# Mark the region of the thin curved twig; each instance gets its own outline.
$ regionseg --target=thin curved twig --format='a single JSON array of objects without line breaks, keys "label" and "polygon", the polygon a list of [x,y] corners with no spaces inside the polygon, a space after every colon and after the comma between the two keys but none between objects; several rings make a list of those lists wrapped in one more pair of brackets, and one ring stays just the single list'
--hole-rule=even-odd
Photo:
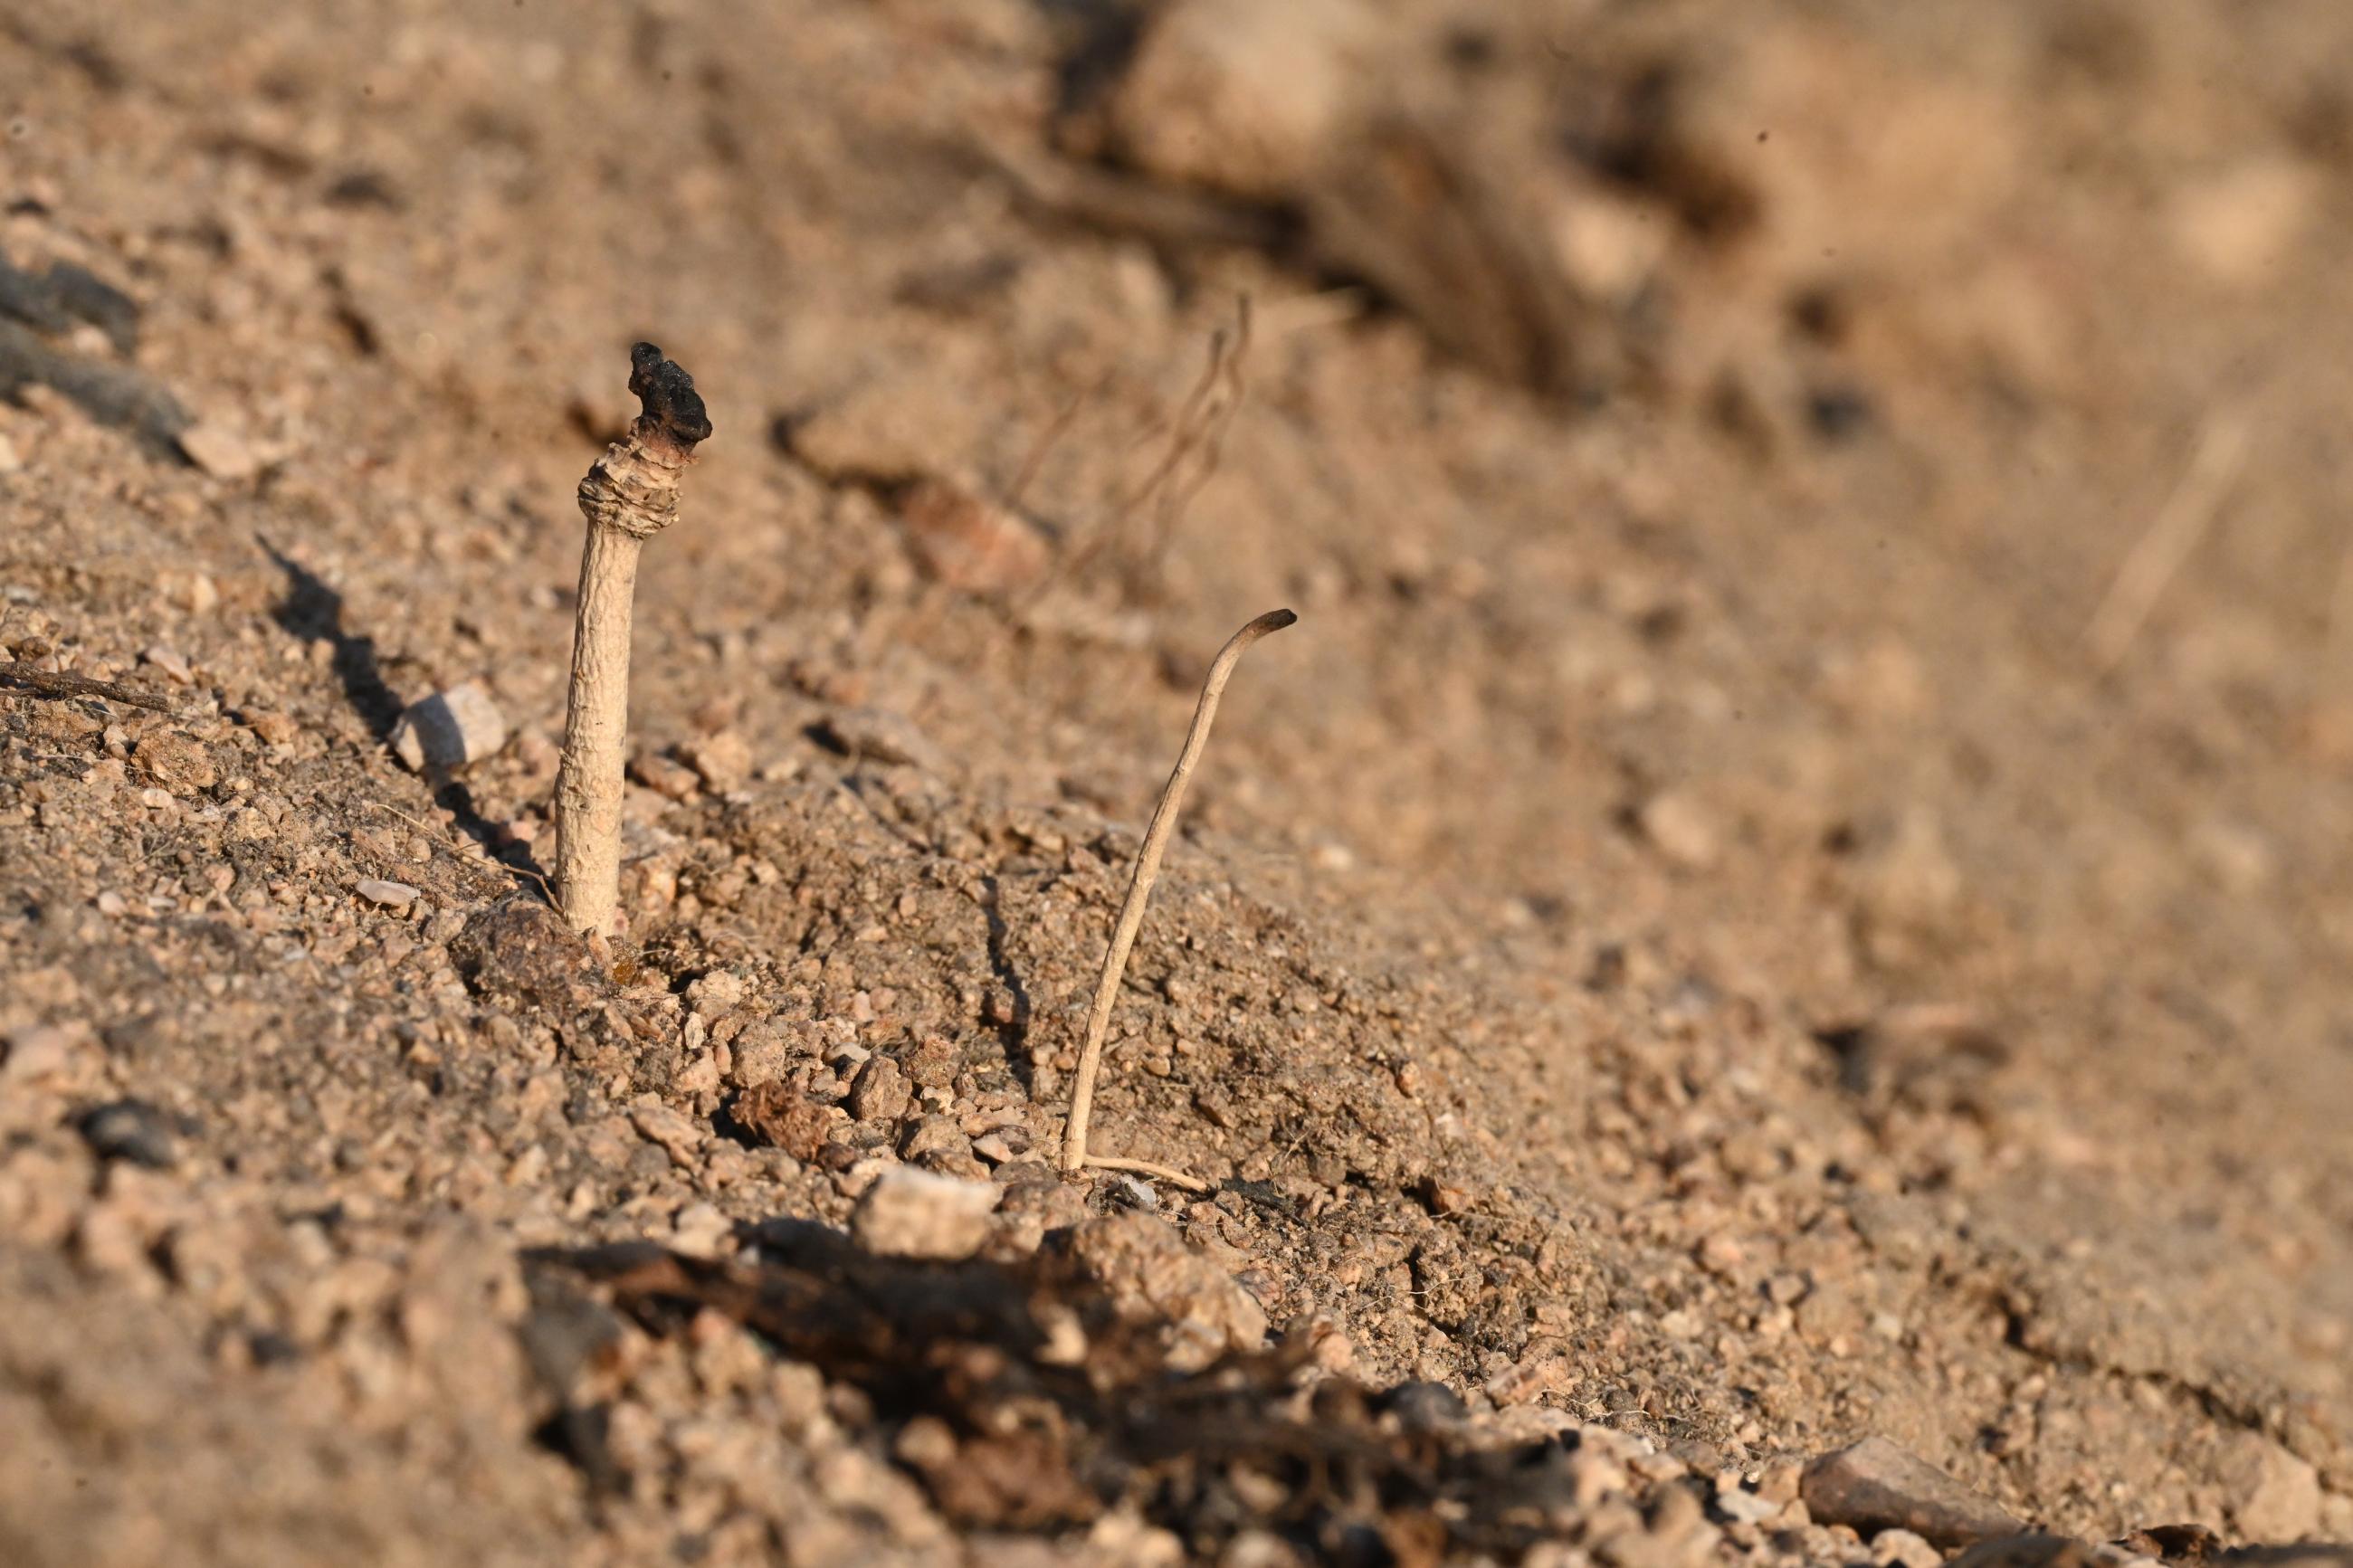
[{"label": "thin curved twig", "polygon": [[1214,1190],[1208,1183],[1174,1168],[1148,1162],[1114,1157],[1089,1155],[1084,1162],[1086,1168],[1134,1173],[1153,1176],[1188,1191],[1206,1194]]},{"label": "thin curved twig", "polygon": [[1206,743],[1223,690],[1242,653],[1261,637],[1296,623],[1294,612],[1282,608],[1254,618],[1229,638],[1210,665],[1182,751],[1146,828],[1131,882],[1105,956],[1077,1070],[1063,1144],[1062,1170],[1073,1175],[1090,1165],[1174,1176],[1164,1168],[1089,1156],[1087,1140],[1095,1085],[1111,1016],[1127,962],[1194,769]]}]

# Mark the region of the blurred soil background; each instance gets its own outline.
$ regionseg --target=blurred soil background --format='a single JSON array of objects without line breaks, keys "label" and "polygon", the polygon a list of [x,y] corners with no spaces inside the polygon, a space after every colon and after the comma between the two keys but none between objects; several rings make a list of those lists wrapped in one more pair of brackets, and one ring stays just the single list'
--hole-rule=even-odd
[{"label": "blurred soil background", "polygon": [[[1866,1436],[1908,1448],[2021,1521],[2087,1542],[2197,1524],[2221,1544],[2353,1538],[2353,16],[2338,0],[0,0],[0,1556],[11,1563],[1490,1562],[1929,1565],[1964,1542],[1831,1519],[1797,1466]],[[716,425],[638,597],[626,931],[608,949],[567,937],[543,907],[581,521],[579,475],[632,414],[628,352],[644,338],[695,375]],[[1199,1173],[1208,1194],[1053,1168],[1087,995],[1144,821],[1212,652],[1235,626],[1279,604],[1298,627],[1256,650],[1237,676],[1116,1014],[1094,1142]],[[463,691],[465,756],[403,761],[404,711]],[[116,680],[165,705],[39,691],[29,677]],[[2210,1543],[2194,1531],[2101,1549],[2116,1562]]]}]

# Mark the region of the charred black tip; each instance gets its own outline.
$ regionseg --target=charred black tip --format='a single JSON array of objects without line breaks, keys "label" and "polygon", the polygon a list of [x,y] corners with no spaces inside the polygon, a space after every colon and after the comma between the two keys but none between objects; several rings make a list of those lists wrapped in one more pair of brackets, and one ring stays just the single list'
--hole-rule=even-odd
[{"label": "charred black tip", "polygon": [[689,447],[712,437],[712,429],[702,400],[695,389],[691,376],[674,362],[664,358],[658,345],[638,342],[631,350],[632,371],[628,389],[641,400],[641,416],[655,421],[681,447]]}]

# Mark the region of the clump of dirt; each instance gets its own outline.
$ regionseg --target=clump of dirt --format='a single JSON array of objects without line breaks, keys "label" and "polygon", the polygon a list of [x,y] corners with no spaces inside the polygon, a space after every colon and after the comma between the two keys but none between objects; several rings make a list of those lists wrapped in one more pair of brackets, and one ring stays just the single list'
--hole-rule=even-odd
[{"label": "clump of dirt", "polygon": [[[2353,1076],[2342,595],[2347,207],[2340,7],[2298,0],[2240,19],[2191,5],[1722,7],[1192,1],[567,11],[366,3],[0,18],[0,1554],[12,1563],[1284,1562],[2137,1562],[2352,1536]],[[718,430],[640,585],[618,938],[574,936],[546,898],[583,469],[629,416],[628,345],[649,338],[690,363]],[[1198,1174],[1209,1191],[1056,1166],[1087,1003],[1145,820],[1219,639],[1271,603],[1302,615],[1230,696],[1113,1014],[1093,1146]],[[460,689],[478,745],[428,757],[402,714]],[[2101,610],[2135,560],[2130,624]]]}]

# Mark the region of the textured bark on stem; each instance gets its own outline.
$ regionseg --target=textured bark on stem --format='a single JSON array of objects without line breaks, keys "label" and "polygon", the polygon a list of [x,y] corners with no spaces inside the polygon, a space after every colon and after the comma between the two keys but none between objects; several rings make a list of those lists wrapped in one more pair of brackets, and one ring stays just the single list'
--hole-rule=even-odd
[{"label": "textured bark on stem", "polygon": [[1242,653],[1261,637],[1293,625],[1298,617],[1283,608],[1257,617],[1236,633],[1219,651],[1209,668],[1183,749],[1147,826],[1129,887],[1103,966],[1076,1073],[1063,1142],[1062,1170],[1074,1175],[1092,1163],[1099,1167],[1145,1172],[1200,1187],[1197,1181],[1146,1163],[1089,1157],[1087,1143],[1094,1090],[1109,1023],[1126,964],[1195,766],[1206,744],[1222,691]]},{"label": "textured bark on stem", "polygon": [[586,521],[564,744],[555,795],[557,900],[565,921],[574,930],[604,933],[611,931],[617,903],[621,816],[628,728],[628,686],[635,581],[642,543],[677,519],[680,477],[712,428],[690,375],[649,343],[633,347],[630,390],[641,399],[641,414],[580,482],[577,500]]}]

